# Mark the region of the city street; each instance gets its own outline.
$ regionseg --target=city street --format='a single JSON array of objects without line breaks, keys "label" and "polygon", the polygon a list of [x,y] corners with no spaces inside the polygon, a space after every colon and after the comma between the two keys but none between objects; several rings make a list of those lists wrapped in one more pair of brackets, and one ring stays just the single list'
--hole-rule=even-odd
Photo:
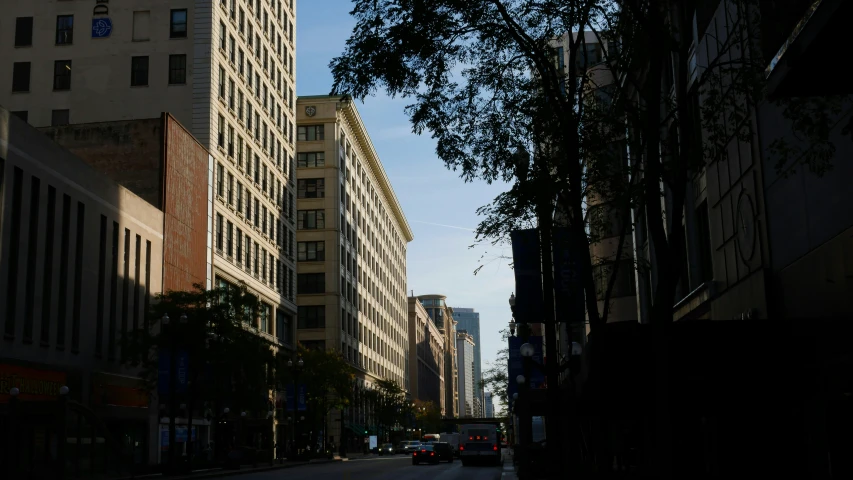
[{"label": "city street", "polygon": [[444,462],[437,465],[412,465],[410,456],[397,455],[390,457],[381,457],[314,465],[308,465],[285,469],[228,477],[237,480],[270,480],[275,479],[300,480],[329,479],[352,480],[418,480],[422,479],[459,480],[496,480],[501,478],[502,467],[492,466],[474,466],[464,467],[458,459],[451,463]]}]

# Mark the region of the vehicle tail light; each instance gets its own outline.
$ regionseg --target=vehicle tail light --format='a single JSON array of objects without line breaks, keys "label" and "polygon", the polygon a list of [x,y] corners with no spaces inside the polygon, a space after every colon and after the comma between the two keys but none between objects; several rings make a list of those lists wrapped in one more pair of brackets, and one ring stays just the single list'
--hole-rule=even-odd
[{"label": "vehicle tail light", "polygon": [[415,452],[414,451],[413,456],[417,456],[417,452]]},{"label": "vehicle tail light", "polygon": [[493,447],[493,451],[497,451],[498,450],[498,446],[495,444]]},{"label": "vehicle tail light", "polygon": [[430,456],[433,456],[434,454],[434,452],[430,452]]},{"label": "vehicle tail light", "polygon": [[464,445],[460,445],[459,448],[460,451],[464,451]]}]

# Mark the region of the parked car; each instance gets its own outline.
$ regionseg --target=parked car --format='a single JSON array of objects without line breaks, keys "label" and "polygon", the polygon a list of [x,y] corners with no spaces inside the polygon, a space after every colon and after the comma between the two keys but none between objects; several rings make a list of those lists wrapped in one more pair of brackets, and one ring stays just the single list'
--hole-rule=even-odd
[{"label": "parked car", "polygon": [[454,452],[452,446],[447,442],[436,442],[432,444],[433,450],[436,454],[440,461],[447,461],[451,463],[453,462]]},{"label": "parked car", "polygon": [[401,453],[410,454],[416,451],[420,448],[421,444],[419,441],[406,441],[403,450],[403,452]]},{"label": "parked car", "polygon": [[439,457],[433,449],[433,444],[428,445],[421,445],[418,450],[413,452],[412,457],[412,464],[415,465],[422,463],[439,464]]},{"label": "parked car", "polygon": [[393,444],[389,443],[381,445],[380,445],[378,449],[378,454],[381,455],[390,454],[394,454],[394,448]]}]

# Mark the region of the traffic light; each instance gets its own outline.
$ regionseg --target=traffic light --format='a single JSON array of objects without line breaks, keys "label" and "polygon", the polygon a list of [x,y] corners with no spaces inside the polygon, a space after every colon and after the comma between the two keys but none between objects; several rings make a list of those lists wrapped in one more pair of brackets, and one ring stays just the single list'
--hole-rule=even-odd
[{"label": "traffic light", "polygon": [[365,428],[364,435],[368,435],[368,430],[366,429]]}]

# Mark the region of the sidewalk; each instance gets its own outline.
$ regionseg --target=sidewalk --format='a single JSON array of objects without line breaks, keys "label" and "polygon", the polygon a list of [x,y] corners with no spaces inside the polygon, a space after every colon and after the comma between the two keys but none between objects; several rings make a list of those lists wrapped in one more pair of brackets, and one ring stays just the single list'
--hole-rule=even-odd
[{"label": "sidewalk", "polygon": [[295,462],[287,462],[280,464],[265,464],[254,467],[242,467],[238,469],[213,468],[211,469],[197,470],[188,475],[178,476],[165,476],[161,474],[153,474],[130,477],[124,477],[116,480],[152,480],[160,478],[174,480],[203,479],[224,477],[269,471],[290,468],[307,465],[330,463],[344,460],[339,457],[331,459],[315,459],[307,461]]},{"label": "sidewalk", "polygon": [[512,449],[504,449],[503,458],[504,458],[502,467],[503,471],[501,476],[501,480],[518,480],[513,461]]}]

